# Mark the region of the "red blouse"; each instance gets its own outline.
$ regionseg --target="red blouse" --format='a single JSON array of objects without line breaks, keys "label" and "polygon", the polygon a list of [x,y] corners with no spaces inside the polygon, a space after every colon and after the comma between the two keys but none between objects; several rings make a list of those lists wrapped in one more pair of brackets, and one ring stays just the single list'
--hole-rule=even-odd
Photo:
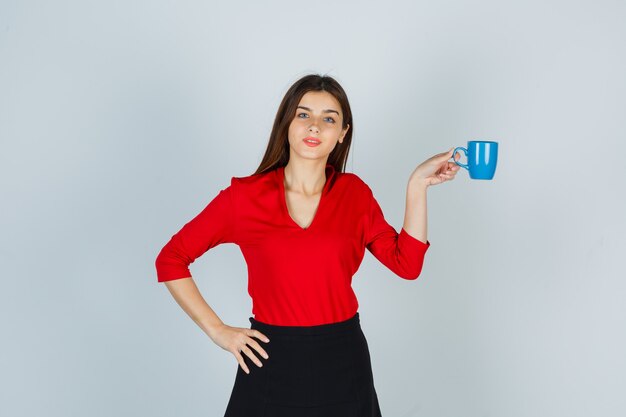
[{"label": "red blouse", "polygon": [[218,193],[199,214],[183,226],[160,251],[155,262],[158,282],[190,277],[189,265],[208,250],[221,243],[234,243],[240,247],[248,268],[248,292],[252,299],[254,319],[268,324],[290,326],[308,326],[338,322],[349,319],[357,313],[358,301],[351,286],[352,278],[361,263],[366,248],[381,262],[399,277],[413,281],[420,275],[426,251],[430,245],[411,236],[402,228],[399,233],[386,222],[382,211],[369,186],[353,173],[336,172],[331,164],[326,164],[326,180],[315,216],[308,228],[301,228],[290,216],[286,204],[284,184],[284,166],[271,171],[245,177],[232,177],[230,185]]}]

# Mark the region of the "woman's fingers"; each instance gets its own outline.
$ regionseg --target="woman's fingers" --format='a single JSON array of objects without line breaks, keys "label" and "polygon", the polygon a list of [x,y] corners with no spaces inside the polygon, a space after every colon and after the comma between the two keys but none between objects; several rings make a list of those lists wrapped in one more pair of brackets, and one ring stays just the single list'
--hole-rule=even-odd
[{"label": "woman's fingers", "polygon": [[269,343],[269,338],[257,330],[254,330],[252,334],[252,336],[256,337],[261,340],[262,340],[267,343],[268,341]]},{"label": "woman's fingers", "polygon": [[438,175],[438,176],[441,181],[441,182],[453,180],[454,179],[456,174],[454,173],[446,172]]},{"label": "woman's fingers", "polygon": [[255,349],[266,359],[270,358],[269,357],[266,351],[261,347],[257,341],[251,338],[250,339],[247,343],[249,345]]},{"label": "woman's fingers", "polygon": [[268,338],[260,332],[256,330],[253,330],[247,334],[250,336],[250,340],[247,341],[247,344],[253,347],[266,359],[270,358],[267,353],[259,344],[255,339],[262,340],[267,343],[270,339]]},{"label": "woman's fingers", "polygon": [[246,354],[257,366],[262,367],[263,365],[261,361],[256,357],[251,349],[250,349],[247,345],[242,348],[241,352]]},{"label": "woman's fingers", "polygon": [[267,353],[254,338],[269,343],[269,338],[257,330],[246,328],[235,327],[224,325],[218,328],[211,336],[213,341],[219,346],[233,354],[243,370],[249,375],[250,371],[246,364],[244,353],[258,366],[262,368],[263,364],[250,347],[255,349],[266,359],[270,358]]},{"label": "woman's fingers", "polygon": [[448,174],[454,176],[459,170],[460,168],[461,167],[453,163],[452,164],[448,164],[446,171],[445,169],[445,174]]},{"label": "woman's fingers", "polygon": [[262,365],[258,359],[246,345],[245,347],[241,348],[240,352],[237,348],[233,353],[235,356],[242,369],[248,374],[251,373],[249,369],[246,365],[242,354],[244,354],[244,353],[254,361],[258,366],[262,367]]},{"label": "woman's fingers", "polygon": [[447,162],[446,167],[449,170],[453,170],[458,171],[456,170],[460,169],[460,166],[453,162]]},{"label": "woman's fingers", "polygon": [[233,353],[235,356],[242,369],[248,374],[250,373],[249,369],[247,367],[241,354],[237,351],[233,352]]},{"label": "woman's fingers", "polygon": [[270,358],[267,353],[256,340],[252,337],[256,337],[260,340],[269,340],[266,336],[259,332],[255,330],[249,330],[245,332],[249,335],[248,336],[243,347],[239,348],[240,350],[235,353],[235,357],[236,357],[243,370],[249,375],[250,371],[245,365],[245,362],[243,358],[243,354],[249,357],[259,368],[263,367],[263,362],[253,353],[255,353],[250,347],[254,348],[257,352],[266,359]]}]

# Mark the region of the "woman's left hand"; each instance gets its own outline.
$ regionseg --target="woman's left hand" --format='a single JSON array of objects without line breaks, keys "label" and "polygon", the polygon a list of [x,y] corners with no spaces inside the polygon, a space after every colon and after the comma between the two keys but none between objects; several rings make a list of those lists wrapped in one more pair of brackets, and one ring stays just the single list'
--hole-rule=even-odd
[{"label": "woman's left hand", "polygon": [[[426,187],[440,184],[446,181],[450,181],[454,179],[456,174],[460,168],[456,163],[449,161],[455,148],[451,148],[449,151],[435,155],[422,163],[414,170],[408,182],[418,182]],[[460,159],[460,154],[456,153],[454,160]]]}]

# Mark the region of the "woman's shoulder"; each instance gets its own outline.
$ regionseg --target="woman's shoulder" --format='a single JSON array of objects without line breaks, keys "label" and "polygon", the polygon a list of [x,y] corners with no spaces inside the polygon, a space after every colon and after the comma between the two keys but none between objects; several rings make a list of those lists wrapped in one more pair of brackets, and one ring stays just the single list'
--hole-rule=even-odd
[{"label": "woman's shoulder", "polygon": [[368,185],[357,173],[350,172],[339,173],[339,177],[345,185],[345,189],[352,195],[357,198],[365,198],[369,197],[372,193],[371,189]]},{"label": "woman's shoulder", "polygon": [[231,176],[230,186],[242,191],[267,191],[268,188],[275,188],[276,184],[276,169],[265,172],[243,176]]},{"label": "woman's shoulder", "polygon": [[366,182],[357,174],[352,172],[346,172],[339,174],[343,177],[347,179],[352,187],[357,187],[361,189],[366,191],[370,189],[370,188]]}]

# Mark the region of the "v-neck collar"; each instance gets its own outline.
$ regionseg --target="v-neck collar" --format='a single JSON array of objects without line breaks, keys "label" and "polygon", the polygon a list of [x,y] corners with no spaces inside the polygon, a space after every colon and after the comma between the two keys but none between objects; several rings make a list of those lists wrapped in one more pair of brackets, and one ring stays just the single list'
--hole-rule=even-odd
[{"label": "v-neck collar", "polygon": [[334,180],[335,170],[332,164],[326,164],[325,168],[326,180],[313,218],[310,224],[305,228],[302,227],[290,216],[286,200],[286,195],[284,181],[284,166],[277,168],[276,173],[277,173],[276,178],[278,182],[280,198],[282,204],[283,212],[288,222],[302,232],[307,232],[314,226],[322,208],[331,183]]}]

